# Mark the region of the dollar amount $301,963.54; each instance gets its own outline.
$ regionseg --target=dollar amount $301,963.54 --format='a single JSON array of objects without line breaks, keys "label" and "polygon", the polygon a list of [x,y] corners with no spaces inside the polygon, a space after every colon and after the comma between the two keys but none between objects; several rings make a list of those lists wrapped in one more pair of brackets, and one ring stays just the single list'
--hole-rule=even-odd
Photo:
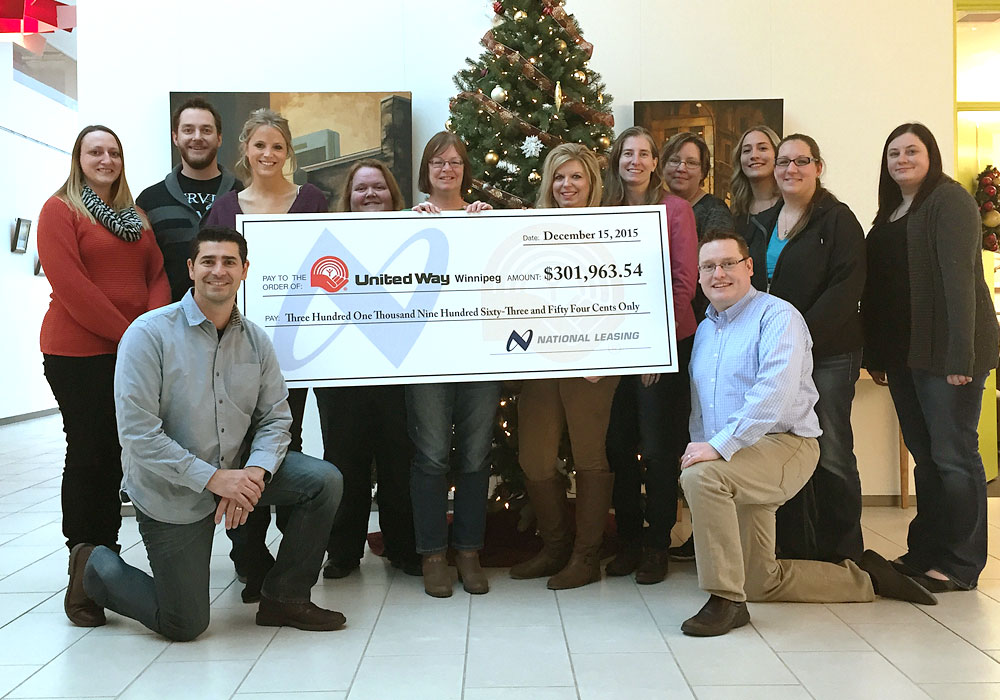
[{"label": "dollar amount $301,963.54", "polygon": [[592,264],[585,267],[577,265],[555,266],[545,266],[544,271],[545,281],[559,281],[566,280],[581,281],[622,279],[642,276],[642,264],[626,263],[620,267],[612,263],[601,265]]}]

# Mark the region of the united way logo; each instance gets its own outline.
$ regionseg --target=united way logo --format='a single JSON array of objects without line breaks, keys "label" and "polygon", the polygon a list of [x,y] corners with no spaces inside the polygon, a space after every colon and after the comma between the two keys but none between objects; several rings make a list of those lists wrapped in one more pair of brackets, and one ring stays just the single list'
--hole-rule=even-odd
[{"label": "united way logo", "polygon": [[332,256],[325,256],[316,260],[311,269],[310,282],[311,286],[323,289],[329,292],[336,292],[343,288],[349,281],[347,265],[339,258]]},{"label": "united way logo", "polygon": [[523,336],[516,331],[512,331],[508,339],[506,347],[507,352],[511,352],[516,347],[520,347],[522,351],[527,351],[528,348],[533,338],[533,330],[529,329]]}]

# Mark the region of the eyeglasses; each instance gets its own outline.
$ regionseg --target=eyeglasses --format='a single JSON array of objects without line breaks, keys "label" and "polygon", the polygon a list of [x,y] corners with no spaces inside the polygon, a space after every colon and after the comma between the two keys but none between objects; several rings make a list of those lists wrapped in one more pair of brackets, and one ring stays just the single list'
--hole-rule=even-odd
[{"label": "eyeglasses", "polygon": [[445,161],[441,159],[433,159],[429,161],[430,167],[436,170],[441,170],[447,165],[451,167],[454,171],[460,169],[463,165],[463,161],[458,159]]},{"label": "eyeglasses", "polygon": [[795,165],[799,167],[804,167],[814,162],[819,162],[819,159],[807,156],[802,156],[792,159],[785,157],[779,157],[775,159],[775,167],[782,168],[787,168],[789,164],[794,162]]},{"label": "eyeglasses", "polygon": [[693,159],[684,159],[674,156],[666,159],[666,165],[671,168],[676,169],[682,164],[684,164],[688,170],[701,169],[701,161]]},{"label": "eyeglasses", "polygon": [[711,263],[699,264],[698,267],[700,274],[705,275],[713,275],[716,269],[721,267],[724,272],[730,272],[743,262],[750,258],[745,257],[738,260],[730,261],[726,261],[719,263]]}]

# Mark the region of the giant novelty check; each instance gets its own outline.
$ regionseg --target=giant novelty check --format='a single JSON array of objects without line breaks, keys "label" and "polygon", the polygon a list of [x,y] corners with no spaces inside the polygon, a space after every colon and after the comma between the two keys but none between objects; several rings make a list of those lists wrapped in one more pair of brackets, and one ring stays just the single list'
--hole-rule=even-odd
[{"label": "giant novelty check", "polygon": [[241,311],[270,334],[286,381],[291,387],[390,384],[676,372],[676,350],[665,211],[662,206],[639,207],[498,211],[469,215],[459,211],[435,215],[407,212],[239,216],[236,224],[248,241],[250,266],[241,294]]}]

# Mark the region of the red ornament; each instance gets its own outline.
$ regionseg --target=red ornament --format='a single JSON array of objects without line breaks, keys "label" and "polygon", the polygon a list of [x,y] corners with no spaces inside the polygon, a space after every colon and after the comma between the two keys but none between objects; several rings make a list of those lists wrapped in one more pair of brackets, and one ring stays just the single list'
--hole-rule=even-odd
[{"label": "red ornament", "polygon": [[504,15],[504,8],[502,3],[499,0],[493,3],[493,7],[495,14],[500,15]]},{"label": "red ornament", "polygon": [[994,185],[990,184],[985,187],[984,190],[987,195],[992,198],[997,194],[997,189]]},{"label": "red ornament", "polygon": [[552,15],[552,8],[548,5],[543,8],[542,13],[544,15]]},{"label": "red ornament", "polygon": [[983,186],[987,186],[992,184],[993,183],[993,179],[991,176],[987,175],[982,178],[981,177],[980,184]]},{"label": "red ornament", "polygon": [[991,251],[996,252],[1000,246],[998,246],[998,240],[996,234],[992,233],[984,238],[984,248]]},{"label": "red ornament", "polygon": [[992,211],[995,207],[994,203],[990,201],[987,201],[982,204],[981,209],[984,212]]}]

